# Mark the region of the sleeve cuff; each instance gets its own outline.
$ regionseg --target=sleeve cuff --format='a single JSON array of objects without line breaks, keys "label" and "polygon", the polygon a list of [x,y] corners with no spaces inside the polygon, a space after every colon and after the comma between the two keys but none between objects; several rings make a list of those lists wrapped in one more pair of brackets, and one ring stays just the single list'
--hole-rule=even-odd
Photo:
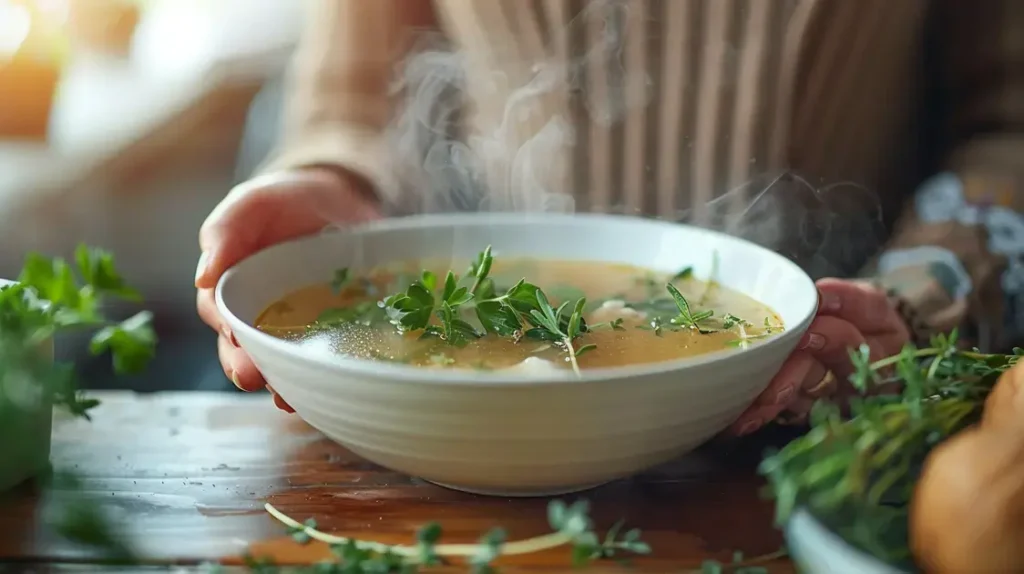
[{"label": "sleeve cuff", "polygon": [[[948,250],[933,245],[888,251],[878,259],[877,276],[880,283],[908,309],[913,311],[914,324],[909,325],[916,331],[924,329],[930,331],[948,331],[961,325],[966,318],[968,306],[967,299],[973,290],[971,278],[958,258]],[[915,333],[920,337],[927,338],[925,333]]]},{"label": "sleeve cuff", "polygon": [[351,172],[369,182],[382,202],[391,206],[400,202],[400,185],[387,165],[387,156],[379,131],[368,127],[355,125],[334,125],[307,132],[284,146],[267,161],[257,172],[264,173],[313,166],[334,166]]},{"label": "sleeve cuff", "polygon": [[910,248],[891,250],[882,254],[877,265],[879,274],[883,276],[896,273],[901,269],[917,266],[926,268],[928,275],[942,287],[951,298],[958,299],[967,297],[973,290],[973,284],[970,276],[964,266],[954,253],[947,249],[933,246],[922,246]]}]

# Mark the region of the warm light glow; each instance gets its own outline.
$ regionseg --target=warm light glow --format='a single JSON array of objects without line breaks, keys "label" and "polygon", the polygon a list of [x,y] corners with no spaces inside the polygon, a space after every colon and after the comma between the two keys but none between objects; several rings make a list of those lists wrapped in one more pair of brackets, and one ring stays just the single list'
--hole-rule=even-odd
[{"label": "warm light glow", "polygon": [[28,37],[31,26],[31,14],[26,7],[14,4],[7,0],[0,0],[0,54],[14,54]]},{"label": "warm light glow", "polygon": [[63,20],[66,18],[68,10],[68,0],[34,0],[36,7],[40,12],[59,20]]}]

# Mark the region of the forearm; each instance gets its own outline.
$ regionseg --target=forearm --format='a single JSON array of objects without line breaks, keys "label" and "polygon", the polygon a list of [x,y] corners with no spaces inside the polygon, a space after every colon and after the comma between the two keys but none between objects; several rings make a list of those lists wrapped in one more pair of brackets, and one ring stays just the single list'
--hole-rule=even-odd
[{"label": "forearm", "polygon": [[396,66],[407,52],[415,30],[436,27],[430,0],[316,0],[309,4],[306,27],[291,67],[282,138],[278,148],[261,171],[286,169],[313,165],[328,166],[353,173],[366,182],[385,200],[396,200],[397,185],[388,166],[384,132],[392,115],[392,103],[389,90]]}]

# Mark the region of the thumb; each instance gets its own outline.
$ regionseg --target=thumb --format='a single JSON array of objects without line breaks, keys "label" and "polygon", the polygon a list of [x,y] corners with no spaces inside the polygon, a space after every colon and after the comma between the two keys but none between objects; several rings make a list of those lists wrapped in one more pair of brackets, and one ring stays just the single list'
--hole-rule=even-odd
[{"label": "thumb", "polygon": [[380,217],[375,202],[355,181],[330,171],[310,169],[266,175],[236,186],[211,213],[200,229],[199,242],[203,252],[197,270],[195,282],[197,288],[212,288],[226,270],[248,256],[266,247],[295,238],[317,233],[329,225],[360,222]]}]

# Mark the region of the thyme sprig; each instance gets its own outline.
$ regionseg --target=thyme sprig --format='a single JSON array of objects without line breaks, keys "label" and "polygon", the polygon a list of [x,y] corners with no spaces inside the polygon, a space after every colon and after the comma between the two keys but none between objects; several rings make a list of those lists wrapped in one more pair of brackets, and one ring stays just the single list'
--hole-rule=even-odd
[{"label": "thyme sprig", "polygon": [[[267,503],[264,510],[287,527],[292,538],[301,544],[316,540],[330,545],[336,560],[317,565],[316,572],[356,574],[416,573],[420,567],[445,564],[448,559],[461,558],[467,561],[473,572],[481,574],[494,572],[493,562],[500,557],[535,553],[568,545],[572,547],[573,566],[582,566],[597,560],[612,558],[623,552],[638,555],[645,555],[651,552],[650,546],[641,539],[641,531],[633,528],[622,533],[622,523],[618,523],[602,538],[597,535],[589,515],[589,504],[585,501],[578,501],[570,505],[558,500],[549,503],[548,518],[552,533],[524,540],[508,541],[505,531],[497,527],[486,533],[477,544],[441,544],[443,532],[439,523],[431,523],[421,527],[417,533],[415,545],[393,545],[333,535],[318,530],[315,520],[299,522]],[[260,566],[267,567],[267,562],[263,561]]]},{"label": "thyme sprig", "polygon": [[759,334],[751,334],[747,332],[746,328],[752,326],[749,322],[730,315],[726,317],[725,321],[727,325],[726,329],[733,327],[737,327],[740,332],[740,337],[726,342],[726,345],[733,347],[746,348],[754,341],[760,340],[769,337],[777,332],[777,328],[771,324],[770,318],[766,317],[763,322],[763,331]]},{"label": "thyme sprig", "polygon": [[[578,344],[577,339],[597,328],[625,330],[622,318],[590,326],[584,316],[594,308],[580,290],[566,286],[555,286],[551,292],[558,294],[559,306],[553,305],[547,292],[523,278],[506,288],[499,289],[490,274],[495,260],[489,245],[472,262],[462,277],[449,270],[442,281],[432,271],[423,271],[414,279],[401,282],[403,289],[375,304],[366,301],[347,307],[326,310],[306,330],[332,329],[344,324],[373,325],[385,319],[403,333],[418,332],[422,338],[433,338],[452,346],[461,347],[488,334],[512,340],[517,343],[524,338],[541,341],[562,351],[575,374],[580,375],[579,357],[597,347],[593,344]],[[703,335],[736,330],[739,338],[726,344],[745,347],[752,341],[766,337],[775,331],[766,318],[764,334],[748,334],[749,322],[728,313],[717,318],[713,309],[696,309],[673,282],[693,280],[693,267],[686,267],[673,275],[667,282],[650,273],[637,281],[648,288],[648,300],[627,303],[623,295],[609,300],[621,299],[626,307],[648,314],[648,323],[635,327],[655,332],[691,330]],[[332,285],[336,290],[347,289],[356,281],[347,269],[336,272]],[[712,273],[699,298],[704,302],[713,288],[718,268],[718,252],[712,257]]]},{"label": "thyme sprig", "polygon": [[769,570],[763,565],[787,557],[788,551],[784,548],[775,552],[748,558],[741,552],[734,552],[731,562],[725,563],[715,560],[707,560],[702,563],[700,569],[685,574],[768,574]]},{"label": "thyme sprig", "polygon": [[[821,402],[812,411],[810,432],[776,452],[769,453],[760,468],[768,480],[771,495],[776,499],[777,520],[783,524],[797,508],[803,507],[854,546],[892,564],[910,567],[911,557],[908,548],[908,505],[921,467],[929,452],[944,440],[978,421],[986,398],[999,376],[1018,361],[1024,353],[1020,348],[1007,355],[961,350],[957,345],[957,332],[936,336],[925,349],[908,346],[896,355],[872,362],[866,345],[850,353],[855,372],[849,380],[859,392],[850,405],[850,415],[844,416],[837,405]],[[899,394],[872,394],[894,383],[903,386]]]},{"label": "thyme sprig", "polygon": [[678,315],[670,320],[671,324],[695,330],[702,334],[708,334],[714,332],[714,330],[701,325],[702,322],[712,317],[714,314],[713,310],[707,310],[696,312],[692,311],[690,305],[686,299],[674,285],[669,283],[665,286],[672,298],[678,310]]}]

